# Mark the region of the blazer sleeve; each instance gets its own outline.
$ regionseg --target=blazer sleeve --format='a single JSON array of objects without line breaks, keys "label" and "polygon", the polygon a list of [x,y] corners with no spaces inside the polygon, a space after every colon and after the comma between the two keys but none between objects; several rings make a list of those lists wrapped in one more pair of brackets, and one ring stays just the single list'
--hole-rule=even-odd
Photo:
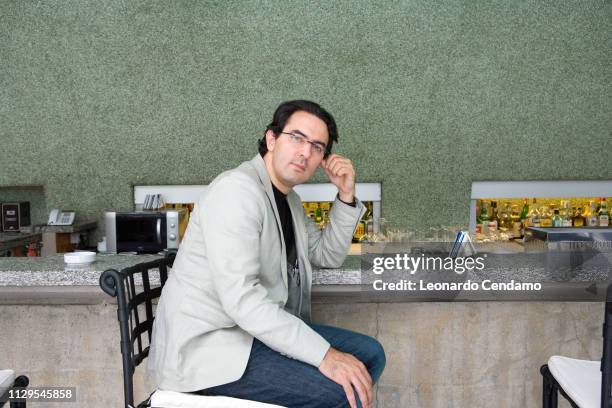
[{"label": "blazer sleeve", "polygon": [[366,210],[362,202],[357,199],[355,208],[343,202],[336,196],[329,214],[330,221],[323,230],[319,230],[311,219],[305,216],[308,234],[308,242],[309,260],[314,265],[325,268],[337,268],[341,267],[348,253],[352,238],[358,223]]},{"label": "blazer sleeve", "polygon": [[260,273],[262,266],[260,255],[260,246],[267,244],[260,241],[266,208],[266,197],[249,177],[231,176],[220,180],[211,187],[208,193],[205,208],[198,208],[198,215],[203,222],[203,235],[215,290],[225,311],[238,326],[268,346],[284,355],[318,367],[330,346],[328,342],[299,318],[285,311],[282,305],[269,298],[267,291],[260,283]]}]

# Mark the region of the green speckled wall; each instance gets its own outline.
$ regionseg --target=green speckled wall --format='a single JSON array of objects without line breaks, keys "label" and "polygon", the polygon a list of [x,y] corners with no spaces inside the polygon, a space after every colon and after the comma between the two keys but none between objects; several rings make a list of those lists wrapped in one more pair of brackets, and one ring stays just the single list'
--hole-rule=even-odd
[{"label": "green speckled wall", "polygon": [[[473,180],[560,179],[611,179],[612,169],[612,1],[453,1],[436,3],[428,0],[307,2],[299,1],[206,2],[202,1],[0,1],[0,199],[19,197],[19,190],[2,188],[10,186],[43,186],[39,215],[54,207],[76,209],[80,219],[98,219],[105,208],[131,209],[133,184],[207,184],[220,172],[254,156],[255,143],[279,102],[296,97],[317,100],[337,117],[340,133],[339,151],[355,160],[359,180],[383,182],[383,214],[391,222],[404,225],[467,224],[470,186]],[[40,189],[24,189],[26,199]],[[322,173],[314,181],[325,182]]]}]

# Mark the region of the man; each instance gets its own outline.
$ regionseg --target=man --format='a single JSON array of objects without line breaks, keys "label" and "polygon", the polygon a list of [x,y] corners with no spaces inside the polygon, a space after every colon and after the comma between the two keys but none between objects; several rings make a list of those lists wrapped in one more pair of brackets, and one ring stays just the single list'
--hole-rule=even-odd
[{"label": "man", "polygon": [[[278,108],[259,145],[259,154],[255,158],[219,175],[211,184],[204,198],[197,203],[158,306],[149,364],[161,389],[236,397],[292,407],[372,407],[372,383],[381,375],[385,362],[384,350],[375,339],[342,329],[310,323],[310,294],[313,264],[322,267],[340,267],[346,257],[354,230],[365,208],[355,197],[355,171],[350,160],[331,152],[332,144],[337,141],[336,125],[332,116],[314,102],[297,100],[283,103]],[[322,167],[329,179],[339,190],[330,213],[330,223],[322,232],[304,215],[300,199],[291,188],[310,179],[318,167]]]}]

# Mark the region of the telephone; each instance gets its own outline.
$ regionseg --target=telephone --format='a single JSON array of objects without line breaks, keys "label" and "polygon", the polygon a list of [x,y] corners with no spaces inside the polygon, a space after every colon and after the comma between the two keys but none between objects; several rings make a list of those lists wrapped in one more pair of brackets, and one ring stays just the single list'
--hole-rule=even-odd
[{"label": "telephone", "polygon": [[50,213],[48,223],[48,225],[71,225],[74,221],[75,216],[75,212],[65,212],[58,209],[53,209]]}]

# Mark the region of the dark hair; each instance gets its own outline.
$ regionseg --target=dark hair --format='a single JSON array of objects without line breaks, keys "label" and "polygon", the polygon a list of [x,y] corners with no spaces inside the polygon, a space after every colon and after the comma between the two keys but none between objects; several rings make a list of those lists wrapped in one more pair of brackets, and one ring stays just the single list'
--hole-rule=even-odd
[{"label": "dark hair", "polygon": [[[326,158],[331,152],[333,143],[337,143],[338,139],[338,134],[335,120],[332,115],[315,102],[304,100],[294,100],[284,102],[278,106],[273,116],[272,122],[266,128],[266,133],[269,129],[274,133],[275,137],[279,136],[289,119],[295,112],[302,111],[312,114],[320,119],[326,124],[329,137],[324,156]],[[262,158],[268,151],[265,134],[262,138],[258,140],[258,150]]]}]

